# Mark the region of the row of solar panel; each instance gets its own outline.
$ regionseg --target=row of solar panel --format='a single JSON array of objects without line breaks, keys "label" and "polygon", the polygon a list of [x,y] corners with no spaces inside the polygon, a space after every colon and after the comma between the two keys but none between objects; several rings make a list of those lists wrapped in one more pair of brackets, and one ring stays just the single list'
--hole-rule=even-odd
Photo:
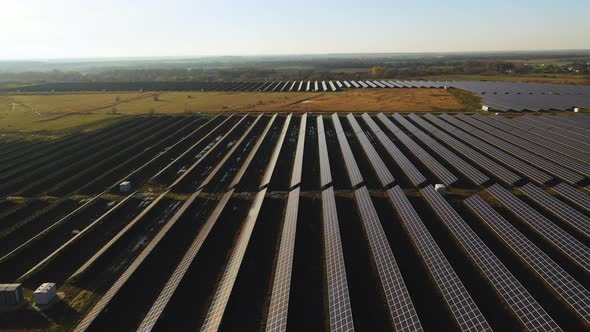
[{"label": "row of solar panel", "polygon": [[[424,198],[445,223],[453,235],[526,328],[533,330],[559,330],[556,324],[442,197],[429,185],[420,190]],[[387,192],[400,217],[450,308],[459,326],[464,330],[488,330],[489,326],[477,307],[399,187],[395,186]],[[421,330],[420,323],[366,187],[362,186],[354,190],[354,196],[392,319],[397,330]],[[266,192],[266,187],[274,169],[289,125],[289,115],[274,149],[260,187],[219,284],[203,326],[203,330],[217,330],[221,320]],[[326,232],[326,259],[332,259],[334,275],[329,275],[329,306],[339,313],[329,317],[334,330],[352,330],[353,326],[341,246],[339,239],[333,189],[329,187],[322,192],[323,215]],[[590,271],[590,251],[581,243],[499,185],[492,185],[487,191],[584,270]],[[299,190],[295,187],[289,194],[280,249],[266,330],[285,330]],[[222,197],[216,208],[170,279],[142,324],[146,330],[150,330],[202,243],[232,194],[233,188]],[[532,200],[585,236],[589,236],[590,221],[586,216],[530,183],[518,188]],[[588,322],[588,292],[572,278],[565,286],[554,276],[548,276],[550,287],[559,285],[558,294]],[[333,121],[338,137],[341,154],[348,155],[347,170],[350,178],[358,177],[359,185],[363,180],[338,117],[334,114]],[[412,134],[442,156],[461,159],[442,145],[423,133],[406,119],[396,114],[394,118]],[[383,163],[357,120],[350,114],[347,119],[367,158],[374,166]],[[328,152],[322,116],[317,118],[319,151],[325,151],[326,155],[320,159],[322,186],[330,184],[331,178]],[[300,183],[307,115],[301,121],[290,186],[296,186]],[[553,188],[561,196],[590,212],[589,196],[562,182]],[[385,128],[410,149],[416,143],[383,114],[377,117]],[[453,123],[472,133],[477,129],[461,124],[457,118],[442,116],[446,121],[427,115],[428,120],[456,135],[462,130],[448,123]],[[465,203],[484,219],[496,221],[500,219],[475,197]],[[391,140],[371,117],[364,115],[363,119],[373,135],[382,134],[381,144]],[[435,136],[443,131],[412,114],[409,118]],[[469,178],[488,178],[470,166],[472,170],[456,168]],[[226,157],[230,155],[258,121],[259,115]],[[540,266],[538,262],[534,269],[540,275],[549,269],[557,270],[554,266]],[[510,239],[513,250],[519,250],[523,240]],[[113,296],[110,290],[100,303]],[[479,143],[469,139],[474,146],[483,146]],[[569,277],[566,272],[558,271],[561,276]],[[448,137],[444,136],[440,139],[448,144]],[[499,151],[489,150],[489,156]],[[539,257],[541,251],[533,253]]]}]

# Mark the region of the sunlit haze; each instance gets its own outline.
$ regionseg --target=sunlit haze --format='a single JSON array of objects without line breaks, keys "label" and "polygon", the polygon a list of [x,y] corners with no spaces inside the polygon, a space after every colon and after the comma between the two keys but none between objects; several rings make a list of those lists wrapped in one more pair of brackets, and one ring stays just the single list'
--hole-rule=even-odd
[{"label": "sunlit haze", "polygon": [[512,50],[590,49],[590,7],[587,0],[538,1],[504,0],[483,2],[463,0],[437,1],[358,0],[288,1],[271,0],[251,1],[221,0],[211,1],[177,0],[160,1],[152,0],[101,1],[61,0],[22,0],[18,1],[4,1],[0,16],[0,59],[154,56],[244,55],[281,54],[481,51]]}]

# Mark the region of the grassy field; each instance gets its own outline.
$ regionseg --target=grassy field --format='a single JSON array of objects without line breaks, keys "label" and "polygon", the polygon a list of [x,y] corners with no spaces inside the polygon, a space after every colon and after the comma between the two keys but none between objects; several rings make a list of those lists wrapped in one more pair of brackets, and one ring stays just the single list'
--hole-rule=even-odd
[{"label": "grassy field", "polygon": [[422,112],[445,111],[461,111],[465,109],[464,105],[462,100],[449,92],[445,90],[437,89],[395,89],[391,90],[383,89],[376,89],[362,90],[355,89],[337,93],[327,93],[310,99],[303,103],[292,104],[282,109],[288,111],[295,111],[334,112],[338,111],[363,112],[375,112],[379,111],[396,112]]},{"label": "grassy field", "polygon": [[447,110],[456,111],[465,109],[463,98],[459,98],[445,90],[435,89],[407,89],[379,90],[351,90],[338,93],[287,93],[237,92],[168,92],[162,93],[148,92],[45,94],[25,94],[0,96],[0,134],[21,137],[55,137],[72,131],[89,130],[117,121],[125,116],[143,114],[178,114],[200,112],[210,113],[224,111],[262,112],[285,111],[323,111],[327,112],[342,111],[362,112],[367,111],[410,111],[414,112]]}]

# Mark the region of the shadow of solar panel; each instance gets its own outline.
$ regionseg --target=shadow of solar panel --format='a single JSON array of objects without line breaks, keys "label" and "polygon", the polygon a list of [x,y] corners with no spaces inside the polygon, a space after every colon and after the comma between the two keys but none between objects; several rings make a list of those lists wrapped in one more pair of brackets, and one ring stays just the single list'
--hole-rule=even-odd
[{"label": "shadow of solar panel", "polygon": [[216,288],[213,299],[207,312],[201,331],[217,331],[220,325],[236,279],[251,236],[254,227],[264,199],[267,190],[266,188],[258,192],[255,197],[231,254],[219,283]]},{"label": "shadow of solar panel", "polygon": [[345,164],[351,185],[354,188],[363,182],[363,179],[357,164],[354,158],[351,150],[345,135],[341,124],[337,114],[333,114],[332,117],[333,123],[339,144]]}]

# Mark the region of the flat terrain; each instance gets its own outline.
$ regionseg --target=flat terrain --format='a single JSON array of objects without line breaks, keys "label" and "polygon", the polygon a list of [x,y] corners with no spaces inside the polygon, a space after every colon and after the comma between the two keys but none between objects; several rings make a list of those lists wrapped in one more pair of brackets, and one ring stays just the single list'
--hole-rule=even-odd
[{"label": "flat terrain", "polygon": [[321,93],[255,92],[167,92],[163,93],[147,92],[44,94],[27,94],[0,96],[0,133],[23,136],[35,133],[45,136],[58,135],[74,131],[92,129],[122,118],[122,116],[144,114],[177,114],[201,112],[240,111],[247,112],[294,111],[354,111],[409,111],[413,112],[436,111],[456,111],[464,109],[463,100],[446,91],[438,89],[406,89],[378,90],[354,90],[325,94]]},{"label": "flat terrain", "polygon": [[442,89],[376,89],[364,90],[355,89],[337,93],[331,93],[322,95],[311,99],[303,103],[293,104],[283,109],[293,111],[320,111],[331,112],[342,111],[359,112],[382,111],[409,112],[428,112],[445,110],[448,111],[456,111],[463,110],[464,106],[462,101],[454,95]]}]

